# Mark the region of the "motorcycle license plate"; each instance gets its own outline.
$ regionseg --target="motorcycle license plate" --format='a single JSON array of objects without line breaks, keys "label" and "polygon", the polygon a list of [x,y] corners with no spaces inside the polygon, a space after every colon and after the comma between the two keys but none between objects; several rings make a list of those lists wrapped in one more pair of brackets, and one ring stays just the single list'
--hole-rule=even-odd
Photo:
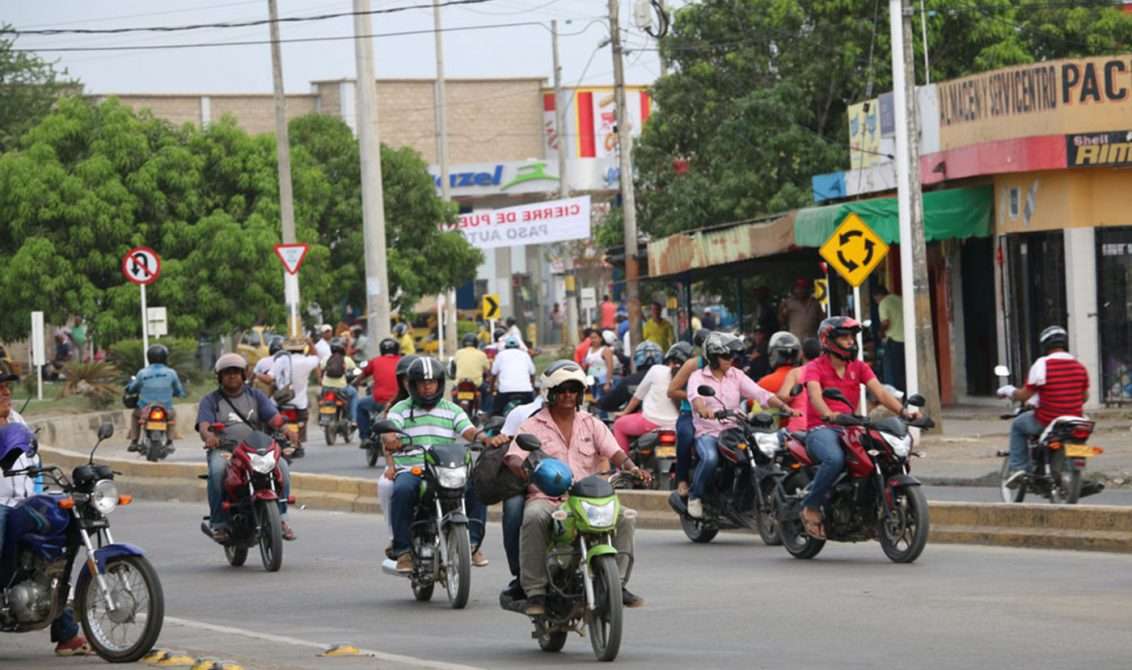
[{"label": "motorcycle license plate", "polygon": [[655,450],[655,454],[657,458],[674,458],[676,455],[676,446],[658,446]]},{"label": "motorcycle license plate", "polygon": [[336,414],[337,410],[336,406],[332,405],[323,405],[325,406],[320,406],[320,410],[319,410],[321,414]]},{"label": "motorcycle license plate", "polygon": [[300,432],[301,425],[296,423],[288,423],[285,427],[287,432],[296,432],[294,433]]},{"label": "motorcycle license plate", "polygon": [[1069,444],[1065,446],[1065,455],[1069,458],[1088,458],[1095,455],[1092,447],[1088,445],[1076,444]]},{"label": "motorcycle license plate", "polygon": [[474,392],[463,391],[457,393],[457,400],[474,400],[475,396]]},{"label": "motorcycle license plate", "polygon": [[167,422],[161,421],[147,421],[145,425],[146,430],[167,430]]}]

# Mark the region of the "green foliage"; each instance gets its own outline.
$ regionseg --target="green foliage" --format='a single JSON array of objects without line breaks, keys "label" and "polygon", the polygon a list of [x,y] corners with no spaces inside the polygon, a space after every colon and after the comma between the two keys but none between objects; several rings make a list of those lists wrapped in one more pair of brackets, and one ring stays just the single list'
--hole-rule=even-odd
[{"label": "green foliage", "polygon": [[[0,33],[0,153],[15,147],[21,135],[34,125],[49,112],[55,99],[65,90],[79,88],[78,82],[65,78],[66,70],[61,73],[57,72],[52,64],[31,53],[14,51],[14,41]],[[12,27],[8,24],[0,24],[5,31]]]},{"label": "green foliage", "polygon": [[102,409],[110,406],[122,393],[119,377],[120,373],[112,364],[103,362],[85,362],[71,361],[65,365],[62,372],[65,382],[60,391],[60,398],[78,395],[84,396],[95,409]]},{"label": "green foliage", "polygon": [[[174,338],[164,337],[159,340],[151,341],[151,344],[160,343],[169,349],[168,366],[176,370],[183,383],[196,383],[209,377],[208,372],[199,368],[196,357],[197,341],[190,338]],[[111,344],[107,349],[107,361],[120,371],[120,382],[125,383],[129,377],[145,366],[143,354],[143,343],[141,339],[124,339]]]}]

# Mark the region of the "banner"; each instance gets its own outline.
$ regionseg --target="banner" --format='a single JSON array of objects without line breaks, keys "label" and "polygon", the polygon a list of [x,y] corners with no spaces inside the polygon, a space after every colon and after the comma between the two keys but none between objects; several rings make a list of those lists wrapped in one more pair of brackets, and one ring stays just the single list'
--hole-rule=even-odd
[{"label": "banner", "polygon": [[1066,135],[1067,163],[1068,167],[1092,167],[1096,166],[1125,167],[1132,166],[1132,131],[1118,131],[1084,134]]},{"label": "banner", "polygon": [[590,237],[590,196],[540,202],[493,210],[480,210],[460,215],[458,222],[450,226],[443,226],[443,230],[459,230],[471,245],[481,249],[539,244]]}]

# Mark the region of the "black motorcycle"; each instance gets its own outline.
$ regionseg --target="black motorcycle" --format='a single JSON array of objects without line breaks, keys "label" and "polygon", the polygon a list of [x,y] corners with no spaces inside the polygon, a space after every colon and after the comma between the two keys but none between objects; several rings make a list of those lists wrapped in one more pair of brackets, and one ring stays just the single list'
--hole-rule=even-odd
[{"label": "black motorcycle", "polygon": [[648,488],[656,490],[671,490],[675,489],[676,434],[674,430],[659,428],[634,438],[630,442],[629,454],[631,461],[643,469],[652,472],[652,483],[645,485],[642,480],[622,473],[617,473],[611,477],[610,482],[615,489]]}]

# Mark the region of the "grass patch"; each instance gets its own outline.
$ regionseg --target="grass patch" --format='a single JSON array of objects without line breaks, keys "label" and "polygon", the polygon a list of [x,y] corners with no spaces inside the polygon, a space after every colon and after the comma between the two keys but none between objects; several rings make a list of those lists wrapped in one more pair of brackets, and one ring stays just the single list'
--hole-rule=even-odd
[{"label": "grass patch", "polygon": [[[64,382],[43,382],[43,401],[36,400],[34,381],[32,387],[31,399],[26,408],[20,413],[29,418],[40,418],[50,416],[81,414],[98,411],[85,396],[77,395],[62,398],[58,398]],[[198,402],[202,396],[216,388],[215,380],[206,382],[189,383],[187,389],[189,396],[185,398],[175,398],[175,403]],[[12,404],[16,411],[20,411],[28,397],[22,384],[18,391],[13,395]],[[112,410],[125,409],[117,400],[104,410]]]}]

